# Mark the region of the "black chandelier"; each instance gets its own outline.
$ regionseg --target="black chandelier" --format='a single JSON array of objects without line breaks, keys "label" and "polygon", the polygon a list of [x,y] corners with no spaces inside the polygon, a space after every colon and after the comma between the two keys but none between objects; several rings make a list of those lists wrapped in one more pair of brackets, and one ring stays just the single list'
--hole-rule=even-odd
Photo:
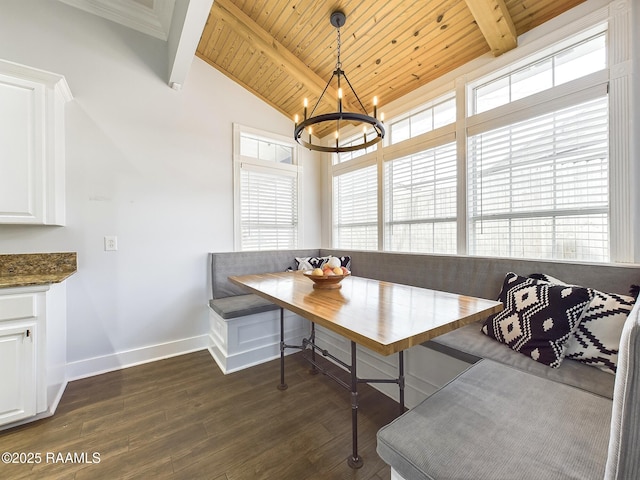
[{"label": "black chandelier", "polygon": [[[345,24],[346,16],[342,11],[334,11],[330,17],[330,22],[337,30],[337,57],[336,68],[311,112],[307,118],[307,98],[304,99],[304,117],[302,122],[298,124],[298,115],[295,116],[294,138],[298,143],[311,150],[333,153],[349,152],[367,148],[378,143],[384,138],[385,132],[382,120],[377,118],[377,97],[373,97],[373,116],[369,116],[342,68],[340,56],[341,52],[341,46],[340,27]],[[338,141],[341,121],[363,125],[363,133],[360,141],[356,141],[348,146],[340,146]],[[313,125],[335,123],[335,146],[314,144],[312,139]],[[337,112],[313,115],[335,77],[337,81]],[[343,91],[341,85],[342,77],[346,81],[363,113],[343,111]],[[373,136],[367,137],[367,126],[373,127]],[[306,130],[308,140],[302,138]]]}]

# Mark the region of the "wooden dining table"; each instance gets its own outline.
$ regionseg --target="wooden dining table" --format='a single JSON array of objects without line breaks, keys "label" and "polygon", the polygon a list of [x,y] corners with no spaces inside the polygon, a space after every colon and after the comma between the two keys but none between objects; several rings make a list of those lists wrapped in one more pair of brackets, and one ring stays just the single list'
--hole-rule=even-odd
[{"label": "wooden dining table", "polygon": [[[400,413],[404,412],[404,350],[498,312],[502,309],[502,304],[496,301],[349,275],[340,282],[340,289],[317,289],[311,280],[298,271],[258,274],[228,277],[230,281],[280,306],[280,390],[286,389],[284,365],[285,349],[294,348],[310,352],[307,358],[315,368],[320,370],[351,391],[352,423],[352,453],[348,458],[348,465],[353,468],[360,468],[364,462],[358,453],[357,424],[358,396],[358,383],[398,383]],[[357,376],[357,344],[384,356],[398,353],[398,378],[364,379]],[[316,324],[343,336],[351,342],[351,360],[348,364],[317,345],[315,339],[315,328]],[[311,322],[310,336],[302,340],[302,345],[287,345],[284,336],[284,309],[295,313]],[[316,351],[342,366],[350,373],[350,382],[346,382],[325,369],[317,362]]]}]

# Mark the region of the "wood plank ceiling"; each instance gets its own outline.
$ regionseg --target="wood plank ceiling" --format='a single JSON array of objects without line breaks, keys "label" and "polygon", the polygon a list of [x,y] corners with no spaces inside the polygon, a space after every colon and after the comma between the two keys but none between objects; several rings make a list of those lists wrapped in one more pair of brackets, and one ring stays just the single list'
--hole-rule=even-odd
[{"label": "wood plank ceiling", "polygon": [[[338,9],[347,15],[346,25],[341,28],[341,53],[342,67],[369,114],[373,111],[372,100],[375,95],[381,107],[450,71],[490,51],[497,56],[517,46],[517,37],[577,5],[585,0],[336,0],[329,2],[313,0],[215,0],[196,52],[199,57],[292,119],[302,112],[302,99],[307,97],[311,108],[320,96],[336,66],[336,30],[329,22],[330,14]],[[335,112],[337,93],[331,85],[316,113]],[[361,111],[347,94],[345,89],[345,109]],[[320,137],[333,132],[315,131]]]}]

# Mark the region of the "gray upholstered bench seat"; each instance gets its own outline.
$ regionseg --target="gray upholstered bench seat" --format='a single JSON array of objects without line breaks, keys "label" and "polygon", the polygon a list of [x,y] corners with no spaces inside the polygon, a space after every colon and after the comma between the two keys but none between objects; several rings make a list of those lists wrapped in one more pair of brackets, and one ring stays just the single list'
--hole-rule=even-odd
[{"label": "gray upholstered bench seat", "polygon": [[214,299],[209,300],[210,307],[219,315],[224,319],[231,319],[254,314],[278,309],[278,306],[267,300],[254,294],[247,294]]},{"label": "gray upholstered bench seat", "polygon": [[534,375],[488,359],[482,359],[417,406],[379,431],[377,449],[380,457],[405,479],[472,480],[486,479],[501,480],[602,479],[604,475],[610,431],[612,401],[602,396]]},{"label": "gray upholstered bench seat", "polygon": [[566,358],[558,368],[551,368],[535,361],[484,335],[480,330],[484,321],[474,323],[440,336],[422,345],[470,363],[476,362],[483,358],[490,359],[509,365],[531,374],[577,387],[611,399],[613,395],[615,376],[594,367]]},{"label": "gray upholstered bench seat", "polygon": [[318,256],[319,249],[302,249],[296,250],[209,253],[210,269],[209,281],[211,290],[210,308],[225,320],[236,318],[278,309],[276,305],[254,294],[248,294],[244,288],[233,283],[229,280],[229,276],[285,271],[293,266],[295,257],[303,257]]}]

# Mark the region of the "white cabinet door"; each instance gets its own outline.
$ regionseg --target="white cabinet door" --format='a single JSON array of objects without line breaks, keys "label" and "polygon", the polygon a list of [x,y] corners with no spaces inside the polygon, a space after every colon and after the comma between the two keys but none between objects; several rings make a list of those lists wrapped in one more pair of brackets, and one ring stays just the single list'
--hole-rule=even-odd
[{"label": "white cabinet door", "polygon": [[44,163],[42,143],[44,136],[43,126],[44,102],[44,87],[33,82],[7,76],[0,74],[0,103],[2,110],[0,117],[0,219],[17,223],[44,223],[43,199],[44,187]]},{"label": "white cabinet door", "polygon": [[8,423],[32,416],[36,414],[36,397],[35,344],[35,324],[7,325],[3,326],[0,322],[0,425]]},{"label": "white cabinet door", "polygon": [[0,60],[0,224],[46,224],[65,225],[64,143],[64,103],[72,98],[63,76]]}]

